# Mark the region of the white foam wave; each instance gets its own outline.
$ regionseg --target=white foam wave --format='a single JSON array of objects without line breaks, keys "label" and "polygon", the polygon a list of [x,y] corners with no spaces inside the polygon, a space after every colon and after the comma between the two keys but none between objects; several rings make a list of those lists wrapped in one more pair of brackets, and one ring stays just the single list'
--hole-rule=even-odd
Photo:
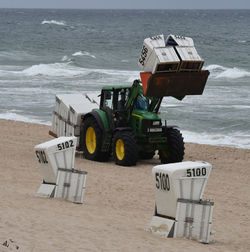
[{"label": "white foam wave", "polygon": [[246,134],[242,134],[241,132],[235,132],[235,133],[228,136],[215,134],[201,133],[197,133],[186,131],[182,131],[183,136],[185,142],[191,142],[195,143],[212,145],[223,146],[233,147],[237,148],[241,148],[250,149],[250,135]]},{"label": "white foam wave", "polygon": [[211,71],[216,71],[225,70],[226,68],[222,66],[216,64],[212,64],[207,66],[206,65],[205,69]]},{"label": "white foam wave", "polygon": [[213,64],[205,67],[205,69],[210,71],[211,73],[211,77],[217,79],[225,78],[228,79],[236,79],[241,78],[250,77],[250,71],[249,71],[235,67],[231,68],[226,67],[219,65]]},{"label": "white foam wave", "polygon": [[0,114],[0,118],[2,119],[18,121],[29,123],[35,123],[40,124],[51,125],[51,122],[41,120],[22,115],[15,113],[11,112],[8,112]]},{"label": "white foam wave", "polygon": [[238,109],[250,109],[250,105],[230,105],[227,107],[232,107]]},{"label": "white foam wave", "polygon": [[20,72],[14,72],[16,73],[23,74],[27,76],[37,76],[42,75],[40,76],[59,77],[68,77],[85,76],[91,74],[100,74],[103,78],[103,74],[107,80],[111,78],[119,80],[121,79],[126,81],[130,83],[135,79],[139,78],[139,72],[137,71],[125,71],[121,70],[103,69],[95,69],[83,68],[71,65],[71,63],[69,62],[64,62],[62,63],[58,63],[44,64],[34,65],[25,69]]},{"label": "white foam wave", "polygon": [[224,78],[235,79],[247,77],[250,77],[250,72],[234,67],[235,68],[231,68],[227,69],[216,76],[216,78]]},{"label": "white foam wave", "polygon": [[51,20],[49,21],[50,20],[45,20],[40,23],[42,24],[52,24],[64,26],[66,25],[66,22],[62,21]]},{"label": "white foam wave", "polygon": [[162,104],[161,107],[167,108],[171,108],[182,107],[185,105],[182,104],[176,104],[178,103],[174,104],[166,104],[166,101],[165,104]]},{"label": "white foam wave", "polygon": [[44,64],[34,65],[30,67],[23,70],[22,73],[28,76],[34,76],[41,75],[55,77],[70,77],[77,76],[82,74],[82,69],[77,67],[69,66],[69,63],[53,63],[51,64]]},{"label": "white foam wave", "polygon": [[80,51],[73,53],[72,56],[88,56],[94,58],[96,58],[96,56],[89,53],[90,52],[84,51]]},{"label": "white foam wave", "polygon": [[90,78],[92,82],[95,78],[97,82],[100,79],[102,84],[112,84],[121,82],[122,83],[126,82],[131,84],[135,79],[139,79],[139,71],[113,70],[115,69],[98,69],[84,68],[73,65],[70,58],[65,55],[61,60],[62,62],[53,63],[47,64],[43,64],[33,65],[24,69],[14,68],[13,67],[4,69],[0,69],[0,74],[3,78],[3,76],[12,77],[14,76],[19,78],[21,77],[38,76],[42,76],[63,78],[80,77],[84,77],[89,75],[90,76],[85,78],[88,80]]},{"label": "white foam wave", "polygon": [[69,61],[71,59],[66,55],[64,55],[61,60],[62,61]]},{"label": "white foam wave", "polygon": [[238,40],[239,43],[246,43],[248,41],[244,40]]}]

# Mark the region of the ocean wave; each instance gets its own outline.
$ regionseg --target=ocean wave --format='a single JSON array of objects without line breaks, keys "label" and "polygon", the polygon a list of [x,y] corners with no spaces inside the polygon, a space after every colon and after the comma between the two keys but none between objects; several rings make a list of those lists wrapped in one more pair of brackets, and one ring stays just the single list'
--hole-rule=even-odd
[{"label": "ocean wave", "polygon": [[166,104],[166,101],[164,101],[161,106],[163,108],[167,108],[165,109],[172,108],[182,107],[185,105],[181,104],[176,104],[178,103],[174,104]]},{"label": "ocean wave", "polygon": [[34,65],[30,67],[23,70],[22,73],[29,76],[34,76],[41,75],[55,77],[72,77],[77,76],[82,74],[82,69],[80,68],[69,66],[69,63],[52,63],[50,64],[44,64]]},{"label": "ocean wave", "polygon": [[219,79],[223,78],[228,79],[236,79],[250,77],[250,71],[249,71],[235,67],[231,68],[226,67],[219,65],[213,64],[205,67],[204,69],[209,70],[211,74],[211,77],[215,79]]},{"label": "ocean wave", "polygon": [[66,77],[70,78],[71,77],[90,76],[98,80],[99,78],[103,79],[103,78],[108,80],[113,79],[118,81],[121,80],[132,83],[134,79],[139,79],[139,71],[126,71],[122,70],[104,69],[97,69],[83,68],[72,65],[71,62],[62,62],[60,63],[42,64],[34,65],[25,69],[20,72],[15,72],[15,74],[23,74],[27,76],[38,76],[61,77]]},{"label": "ocean wave", "polygon": [[239,43],[244,44],[249,42],[250,41],[244,40],[238,40]]},{"label": "ocean wave", "polygon": [[35,123],[40,124],[51,125],[51,122],[38,119],[32,118],[28,116],[22,115],[15,113],[11,112],[7,112],[5,113],[1,113],[0,115],[0,119],[2,119],[18,121],[29,123]]},{"label": "ocean wave", "polygon": [[51,24],[63,26],[66,26],[66,22],[64,21],[59,21],[53,20],[47,21],[49,20],[45,20],[40,23],[42,24]]},{"label": "ocean wave", "polygon": [[14,74],[14,76],[16,75],[20,75],[22,73],[23,69],[23,67],[19,66],[11,66],[5,65],[7,66],[1,66],[0,72],[0,76],[3,77],[7,78],[11,76],[11,78]]},{"label": "ocean wave", "polygon": [[102,84],[122,83],[126,82],[131,84],[135,79],[139,79],[139,71],[120,70],[112,69],[105,69],[85,68],[77,66],[72,63],[71,58],[65,55],[61,60],[61,62],[52,63],[46,64],[39,64],[33,65],[25,68],[23,67],[9,66],[0,67],[0,76],[8,78],[25,78],[34,76],[38,76],[65,78],[84,77],[83,79],[87,81],[90,79],[92,80],[101,81]]},{"label": "ocean wave", "polygon": [[229,136],[209,133],[198,133],[186,131],[182,131],[182,134],[185,142],[190,142],[195,143],[212,145],[223,146],[231,147],[240,148],[250,149],[250,135],[240,132],[235,132]]},{"label": "ocean wave", "polygon": [[71,59],[66,55],[64,55],[61,60],[61,61],[65,62],[66,61],[70,61]]},{"label": "ocean wave", "polygon": [[92,58],[96,58],[96,56],[89,53],[90,52],[84,51],[80,51],[73,53],[72,56],[88,56]]},{"label": "ocean wave", "polygon": [[229,107],[232,107],[238,109],[250,109],[250,105],[229,105]]}]

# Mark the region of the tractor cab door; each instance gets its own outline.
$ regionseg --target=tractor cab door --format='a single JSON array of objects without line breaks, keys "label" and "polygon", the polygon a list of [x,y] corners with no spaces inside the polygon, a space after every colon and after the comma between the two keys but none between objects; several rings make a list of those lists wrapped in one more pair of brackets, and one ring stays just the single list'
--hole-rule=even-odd
[{"label": "tractor cab door", "polygon": [[115,127],[127,127],[128,121],[128,111],[126,108],[127,103],[130,95],[130,88],[120,88],[122,89],[117,89],[115,90],[114,99],[113,104],[114,102],[114,119],[113,117]]},{"label": "tractor cab door", "polygon": [[123,88],[119,89],[107,90],[102,90],[102,95],[101,100],[100,109],[106,112],[107,114],[108,119],[109,123],[111,129],[114,129],[118,127],[126,127],[127,119],[127,114],[126,105],[128,101],[128,98],[130,94],[130,89],[128,88]]},{"label": "tractor cab door", "polygon": [[112,120],[113,109],[114,91],[112,90],[102,90],[101,96],[100,109],[105,112],[106,112],[110,128],[113,129],[114,127],[113,118]]},{"label": "tractor cab door", "polygon": [[113,90],[102,90],[101,98],[100,109],[102,110],[109,109],[113,110]]},{"label": "tractor cab door", "polygon": [[126,109],[126,105],[128,101],[128,98],[130,94],[130,89],[128,88],[124,88],[120,89],[117,89],[115,93],[114,102],[114,109],[117,111],[125,111]]}]

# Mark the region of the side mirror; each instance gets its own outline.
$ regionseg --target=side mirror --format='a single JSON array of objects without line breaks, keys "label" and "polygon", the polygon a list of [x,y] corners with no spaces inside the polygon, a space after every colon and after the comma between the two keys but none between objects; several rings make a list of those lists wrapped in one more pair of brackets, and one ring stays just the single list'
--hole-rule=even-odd
[{"label": "side mirror", "polygon": [[111,98],[111,92],[110,91],[106,91],[104,94],[105,100],[110,100]]}]

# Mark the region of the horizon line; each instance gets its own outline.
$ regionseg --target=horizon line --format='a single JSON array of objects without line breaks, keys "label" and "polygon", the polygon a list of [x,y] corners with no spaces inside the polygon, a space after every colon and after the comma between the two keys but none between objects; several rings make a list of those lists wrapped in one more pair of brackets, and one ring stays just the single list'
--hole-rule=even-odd
[{"label": "horizon line", "polygon": [[250,6],[249,8],[165,8],[148,8],[144,9],[138,8],[73,8],[61,7],[56,8],[52,7],[0,7],[0,9],[24,9],[29,10],[33,9],[42,10],[250,10]]}]

